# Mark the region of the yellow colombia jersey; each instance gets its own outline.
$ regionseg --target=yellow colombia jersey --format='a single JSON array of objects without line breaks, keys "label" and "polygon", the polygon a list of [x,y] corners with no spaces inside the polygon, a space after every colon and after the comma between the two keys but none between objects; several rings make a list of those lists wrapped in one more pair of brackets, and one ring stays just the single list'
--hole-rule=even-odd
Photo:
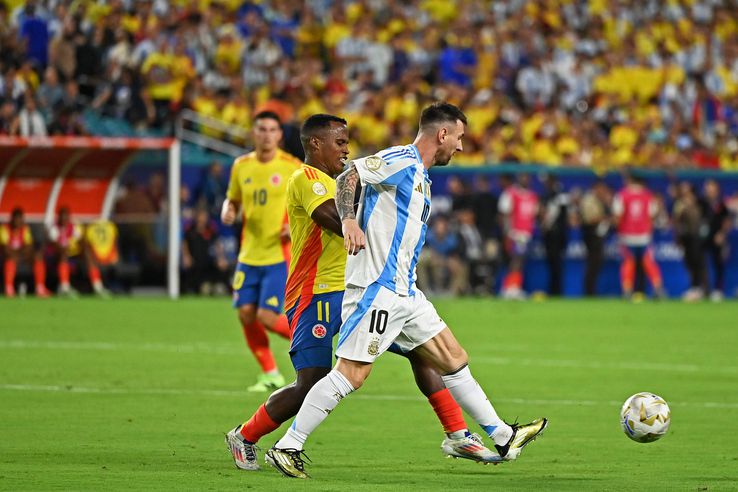
[{"label": "yellow colombia jersey", "polygon": [[12,250],[18,250],[25,246],[32,245],[33,241],[31,231],[29,226],[25,225],[20,229],[12,230],[8,224],[2,224],[0,227],[0,246],[7,246]]},{"label": "yellow colombia jersey", "polygon": [[99,264],[104,265],[111,265],[118,261],[118,254],[117,241],[118,233],[117,226],[112,222],[105,220],[99,220],[88,225],[85,231],[85,239],[89,245],[93,255]]},{"label": "yellow colombia jersey", "polygon": [[322,228],[312,220],[311,215],[319,205],[331,199],[335,199],[336,185],[334,180],[325,173],[304,163],[302,168],[292,174],[287,185],[287,207],[292,243],[292,258],[285,292],[285,311],[292,308],[299,297],[344,290],[344,278],[347,254],[343,246],[343,238]]},{"label": "yellow colombia jersey", "polygon": [[232,168],[227,194],[229,200],[241,203],[244,221],[238,262],[253,266],[263,266],[276,264],[289,259],[289,244],[283,244],[280,239],[280,233],[286,221],[286,205],[287,181],[292,174],[301,164],[300,160],[279,149],[274,159],[265,163],[259,161],[254,151],[236,159]]}]

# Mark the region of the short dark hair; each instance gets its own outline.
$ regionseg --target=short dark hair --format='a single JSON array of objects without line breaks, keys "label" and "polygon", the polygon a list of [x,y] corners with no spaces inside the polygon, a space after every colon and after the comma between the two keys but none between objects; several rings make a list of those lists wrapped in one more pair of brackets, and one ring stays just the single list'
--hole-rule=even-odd
[{"label": "short dark hair", "polygon": [[645,178],[641,172],[632,168],[625,168],[622,173],[624,179],[629,180],[635,183],[640,184],[645,184]]},{"label": "short dark hair", "polygon": [[420,121],[420,129],[422,130],[436,124],[449,122],[454,123],[458,120],[467,125],[467,119],[463,112],[455,105],[448,103],[439,101],[432,104],[424,109],[421,114]]},{"label": "short dark hair", "polygon": [[300,138],[304,148],[308,141],[317,131],[329,128],[332,122],[338,123],[343,125],[347,125],[347,121],[344,119],[334,115],[319,113],[321,114],[314,114],[308,117],[303,123],[300,129]]},{"label": "short dark hair", "polygon": [[278,114],[272,111],[266,110],[260,112],[255,115],[253,119],[255,122],[262,119],[271,119],[277,122],[281,126],[282,122]]}]

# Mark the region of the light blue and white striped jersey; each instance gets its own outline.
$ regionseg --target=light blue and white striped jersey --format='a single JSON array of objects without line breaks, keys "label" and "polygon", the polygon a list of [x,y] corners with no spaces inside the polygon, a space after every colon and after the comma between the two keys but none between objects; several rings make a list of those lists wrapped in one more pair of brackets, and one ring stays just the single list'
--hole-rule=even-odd
[{"label": "light blue and white striped jersey", "polygon": [[390,147],[373,155],[353,161],[363,186],[362,196],[357,215],[357,219],[366,237],[366,247],[356,256],[348,256],[346,271],[346,286],[366,287],[376,282],[400,295],[414,295],[414,290],[418,258],[425,239],[431,203],[430,196],[430,180],[415,145]]}]

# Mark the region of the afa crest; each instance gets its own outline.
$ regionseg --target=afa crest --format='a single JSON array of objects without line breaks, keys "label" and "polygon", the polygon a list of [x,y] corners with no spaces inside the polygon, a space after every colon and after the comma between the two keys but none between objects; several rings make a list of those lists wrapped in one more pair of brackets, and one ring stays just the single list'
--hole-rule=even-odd
[{"label": "afa crest", "polygon": [[379,353],[379,345],[380,339],[375,337],[371,341],[368,347],[367,351],[370,356],[377,356]]}]

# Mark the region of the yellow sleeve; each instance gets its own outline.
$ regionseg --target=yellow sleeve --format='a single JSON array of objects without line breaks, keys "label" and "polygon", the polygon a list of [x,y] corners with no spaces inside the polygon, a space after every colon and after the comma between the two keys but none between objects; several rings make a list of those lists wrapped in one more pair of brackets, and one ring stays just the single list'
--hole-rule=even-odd
[{"label": "yellow sleeve", "polygon": [[29,227],[28,226],[24,226],[23,235],[23,244],[26,245],[31,245],[33,244],[33,240],[31,232]]},{"label": "yellow sleeve", "polygon": [[143,63],[141,69],[141,73],[145,75],[147,75],[153,65],[158,61],[158,57],[156,53],[150,53],[146,58]]},{"label": "yellow sleeve", "polygon": [[[319,176],[316,171],[304,169],[294,175],[292,186],[292,198],[295,204],[303,208],[311,216],[314,211],[323,203],[334,198],[329,192],[324,179],[330,179],[323,176]],[[310,179],[307,174],[312,171],[316,177],[315,179]]]},{"label": "yellow sleeve", "polygon": [[9,241],[9,233],[8,228],[2,225],[0,225],[0,245],[4,245],[8,243]]},{"label": "yellow sleeve", "polygon": [[240,203],[241,201],[241,192],[238,174],[238,168],[240,164],[239,160],[236,160],[232,167],[226,196],[228,200]]}]

